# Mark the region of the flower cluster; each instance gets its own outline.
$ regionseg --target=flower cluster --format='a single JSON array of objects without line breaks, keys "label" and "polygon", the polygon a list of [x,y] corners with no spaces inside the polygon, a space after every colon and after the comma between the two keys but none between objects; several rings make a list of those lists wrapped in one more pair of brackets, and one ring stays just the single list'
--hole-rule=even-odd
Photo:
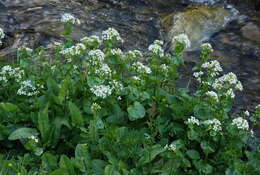
[{"label": "flower cluster", "polygon": [[90,91],[98,97],[99,97],[104,99],[112,94],[112,88],[110,86],[102,85],[97,85],[93,86],[91,89],[90,87]]},{"label": "flower cluster", "polygon": [[152,72],[150,68],[149,67],[144,65],[140,62],[135,62],[134,64],[133,62],[133,67],[137,73],[144,74],[150,74]]},{"label": "flower cluster", "polygon": [[77,24],[81,24],[80,20],[75,17],[72,15],[68,13],[64,13],[61,18],[61,22],[68,23]]},{"label": "flower cluster", "polygon": [[115,80],[111,80],[113,81],[110,81],[110,86],[111,84],[112,89],[116,90],[118,92],[122,91],[124,87],[125,86],[121,85],[123,84]]},{"label": "flower cluster", "polygon": [[210,53],[214,51],[210,43],[205,43],[201,45],[202,51],[204,51],[208,53]]},{"label": "flower cluster", "polygon": [[162,49],[163,41],[155,40],[153,44],[151,44],[148,48],[149,51],[155,55],[159,55],[157,56],[162,57],[164,56],[164,50]]},{"label": "flower cluster", "polygon": [[161,64],[163,65],[160,65],[160,69],[162,73],[166,76],[168,76],[169,70],[169,66],[165,64]]},{"label": "flower cluster", "polygon": [[103,76],[107,77],[110,77],[112,73],[111,69],[110,68],[107,64],[102,64],[100,68],[99,69],[95,69],[95,74],[97,74],[98,76],[105,77]]},{"label": "flower cluster", "polygon": [[88,37],[86,37],[82,38],[81,41],[83,43],[86,45],[93,46],[93,45],[97,45],[97,46],[101,45],[102,42],[101,41],[99,37],[95,35],[92,36]]},{"label": "flower cluster", "polygon": [[182,34],[175,36],[172,41],[173,45],[175,45],[175,46],[179,44],[183,45],[185,48],[189,48],[191,45],[191,43],[187,35],[185,34]]},{"label": "flower cluster", "polygon": [[121,49],[117,48],[115,49],[111,49],[111,54],[115,56],[121,56],[123,53]]},{"label": "flower cluster", "polygon": [[85,45],[81,43],[77,43],[76,45],[69,48],[66,48],[60,51],[60,54],[70,56],[74,56],[79,55],[84,51],[86,50],[86,46]]},{"label": "flower cluster", "polygon": [[141,53],[139,50],[134,50],[132,51],[128,51],[128,55],[133,58],[135,59],[139,57],[143,57],[142,51]]},{"label": "flower cluster", "polygon": [[247,121],[248,120],[243,119],[242,117],[238,117],[238,118],[233,119],[231,125],[236,126],[238,129],[247,130],[249,129],[249,125]]},{"label": "flower cluster", "polygon": [[214,77],[218,75],[219,75],[219,73],[223,71],[222,67],[221,67],[219,62],[217,60],[213,60],[213,61],[206,62],[201,65],[201,67],[208,70],[209,72],[210,70],[210,75]]},{"label": "flower cluster", "polygon": [[31,80],[24,80],[26,81],[22,81],[21,84],[21,85],[17,92],[18,95],[33,96],[39,94],[39,92],[34,84]]},{"label": "flower cluster", "polygon": [[37,137],[32,135],[33,136],[31,136],[28,138],[32,140],[36,143],[40,142],[39,141]]},{"label": "flower cluster", "polygon": [[1,39],[2,40],[5,36],[4,31],[1,27],[0,29],[0,46],[2,43]]},{"label": "flower cluster", "polygon": [[210,120],[207,120],[203,122],[205,125],[209,126],[209,129],[214,131],[217,132],[221,131],[222,130],[221,123],[218,119],[214,119]]},{"label": "flower cluster", "polygon": [[101,110],[101,106],[99,104],[95,103],[94,102],[91,106],[91,109],[92,113],[96,113],[100,111]]},{"label": "flower cluster", "polygon": [[164,149],[168,149],[167,150],[175,152],[177,149],[176,145],[172,143],[173,144],[167,145],[169,144],[165,145]]},{"label": "flower cluster", "polygon": [[197,72],[194,72],[193,75],[197,80],[197,81],[201,83],[202,81],[202,77],[204,73],[201,71]]},{"label": "flower cluster", "polygon": [[21,54],[21,52],[29,54],[33,52],[34,51],[30,48],[25,46],[20,47],[18,48],[18,52],[20,52]]},{"label": "flower cluster", "polygon": [[243,89],[243,87],[240,81],[238,81],[237,77],[234,73],[230,72],[230,73],[224,75],[216,80],[213,84],[213,88],[217,89],[221,89],[222,88],[224,84],[226,84],[230,86],[236,88],[234,89],[242,91]]},{"label": "flower cluster", "polygon": [[102,39],[105,41],[109,41],[113,40],[121,42],[123,42],[123,40],[120,35],[118,31],[113,28],[108,28],[108,29],[102,32]]},{"label": "flower cluster", "polygon": [[245,116],[249,117],[250,115],[249,111],[245,111],[244,114]]},{"label": "flower cluster", "polygon": [[90,58],[90,60],[89,60],[92,66],[93,65],[98,65],[103,62],[105,58],[105,54],[99,49],[95,49],[97,50],[91,50],[88,54]]},{"label": "flower cluster", "polygon": [[198,125],[199,127],[200,123],[198,119],[197,119],[193,116],[192,115],[189,119],[188,117],[187,124]]},{"label": "flower cluster", "polygon": [[208,97],[216,102],[219,102],[218,96],[216,92],[212,91],[208,91],[207,93],[206,91],[206,96],[208,96]]},{"label": "flower cluster", "polygon": [[2,67],[1,71],[0,72],[0,82],[8,83],[7,82],[9,81],[7,80],[13,79],[17,82],[20,82],[24,74],[24,71],[19,68],[13,68],[9,65]]}]

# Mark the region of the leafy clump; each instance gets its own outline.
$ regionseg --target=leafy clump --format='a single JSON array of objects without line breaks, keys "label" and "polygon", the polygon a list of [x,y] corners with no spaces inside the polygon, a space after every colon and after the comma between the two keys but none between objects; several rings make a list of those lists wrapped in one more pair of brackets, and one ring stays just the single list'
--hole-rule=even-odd
[{"label": "leafy clump", "polygon": [[[149,175],[153,174],[178,175],[224,174],[229,175],[251,175],[260,174],[259,163],[260,151],[249,125],[248,121],[255,125],[260,114],[260,107],[256,106],[256,111],[250,115],[247,110],[244,114],[236,115],[229,114],[237,90],[243,90],[242,84],[233,73],[222,75],[222,69],[218,61],[210,59],[210,54],[213,50],[210,44],[202,44],[201,61],[194,68],[194,77],[198,83],[197,89],[191,92],[188,88],[178,88],[175,83],[181,76],[178,68],[185,65],[181,54],[189,45],[188,37],[184,34],[174,38],[175,45],[173,57],[162,50],[163,42],[156,40],[148,49],[146,53],[137,50],[125,52],[116,47],[118,43],[122,44],[123,40],[115,29],[110,28],[102,33],[102,39],[97,36],[84,37],[80,43],[74,43],[70,40],[54,45],[52,51],[41,47],[34,50],[22,46],[17,53],[17,61],[11,65],[2,65],[0,72],[0,132],[0,174],[79,175],[83,174],[108,175]],[[80,24],[79,19],[67,14],[61,19],[65,24],[64,35],[69,36],[73,30],[75,24]],[[249,150],[249,143],[253,146],[254,150]],[[2,31],[0,39],[5,35]]]}]

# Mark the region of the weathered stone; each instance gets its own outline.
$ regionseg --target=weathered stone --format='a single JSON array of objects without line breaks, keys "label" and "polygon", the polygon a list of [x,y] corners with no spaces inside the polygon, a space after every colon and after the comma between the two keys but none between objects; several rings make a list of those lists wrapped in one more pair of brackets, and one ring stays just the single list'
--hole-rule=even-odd
[{"label": "weathered stone", "polygon": [[251,23],[248,23],[248,24],[243,27],[242,27],[241,31],[243,36],[248,39],[253,41],[260,42],[260,27],[255,24]]}]

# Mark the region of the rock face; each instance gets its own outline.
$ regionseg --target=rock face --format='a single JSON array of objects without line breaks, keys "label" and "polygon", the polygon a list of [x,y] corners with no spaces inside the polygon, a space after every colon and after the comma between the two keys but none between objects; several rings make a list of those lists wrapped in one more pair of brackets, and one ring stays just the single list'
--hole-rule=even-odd
[{"label": "rock face", "polygon": [[137,1],[125,0],[121,1],[117,0],[102,0],[98,1],[94,0],[71,0],[67,1],[61,0],[5,0],[4,2],[0,1],[1,6],[0,17],[0,25],[7,33],[6,45],[0,51],[0,56],[6,56],[11,54],[20,45],[27,45],[30,47],[34,47],[41,44],[46,45],[56,40],[60,40],[64,39],[61,33],[63,29],[63,25],[60,21],[61,15],[66,12],[71,13],[81,20],[82,23],[73,34],[73,39],[78,40],[87,35],[100,35],[102,31],[110,27],[114,27],[119,31],[126,42],[123,46],[130,48],[136,48],[145,49],[151,42],[159,37],[159,31],[157,25],[159,18],[145,2],[141,1]]},{"label": "rock face", "polygon": [[232,18],[232,13],[227,10],[223,8],[204,6],[206,5],[192,5],[183,11],[173,14],[167,16],[163,19],[165,27],[168,32],[167,38],[170,39],[182,33],[186,33],[191,41],[191,46],[190,50],[195,50],[199,48],[203,41],[207,41],[211,36],[213,34],[221,30]]}]

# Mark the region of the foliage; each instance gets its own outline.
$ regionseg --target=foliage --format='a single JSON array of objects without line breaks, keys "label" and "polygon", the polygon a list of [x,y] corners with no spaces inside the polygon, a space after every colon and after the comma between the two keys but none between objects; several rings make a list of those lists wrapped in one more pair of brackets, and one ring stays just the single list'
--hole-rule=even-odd
[{"label": "foliage", "polygon": [[[183,76],[177,69],[184,65],[182,53],[189,42],[184,34],[174,39],[175,44],[174,55],[164,54],[161,41],[155,41],[149,48],[149,52],[144,54],[137,50],[125,52],[116,47],[123,42],[118,32],[112,28],[102,33],[102,42],[98,36],[84,37],[79,44],[67,39],[63,44],[56,44],[52,50],[41,47],[34,50],[24,47],[18,50],[17,62],[10,65],[1,65],[0,80],[0,142],[0,174],[40,175],[92,175],[149,175],[153,174],[168,175],[200,175],[204,174],[249,175],[260,174],[260,150],[245,118],[251,121],[252,125],[256,124],[260,114],[260,106],[256,107],[256,112],[249,117],[243,114],[237,116],[230,114],[235,90],[242,90],[242,86],[233,73],[220,76],[222,69],[217,61],[210,61],[211,45],[207,44],[202,45],[201,62],[194,67],[194,76],[198,82],[196,91],[192,91],[188,88],[177,88],[176,81]],[[64,35],[69,36],[73,29],[72,25],[80,22],[68,15],[64,18],[65,30]],[[249,145],[255,148],[249,151]]]}]

